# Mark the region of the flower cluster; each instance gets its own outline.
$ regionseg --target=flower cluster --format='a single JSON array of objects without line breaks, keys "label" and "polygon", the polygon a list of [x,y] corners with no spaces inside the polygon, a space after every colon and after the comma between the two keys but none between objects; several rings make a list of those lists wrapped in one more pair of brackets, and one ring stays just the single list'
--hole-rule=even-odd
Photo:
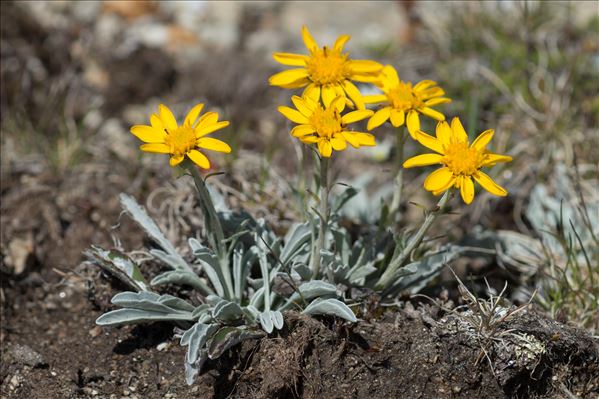
[{"label": "flower cluster", "polygon": [[[348,54],[342,52],[346,42],[351,38],[347,35],[339,36],[332,47],[319,47],[305,25],[302,29],[302,37],[310,55],[274,52],[273,58],[281,64],[300,67],[277,73],[270,78],[270,84],[288,89],[304,88],[302,97],[292,96],[296,110],[282,105],[278,110],[291,121],[298,124],[290,131],[291,135],[307,145],[315,144],[321,156],[327,158],[335,151],[345,151],[348,142],[354,148],[376,145],[373,134],[351,131],[348,125],[369,118],[366,130],[371,131],[389,121],[393,127],[398,128],[405,124],[410,135],[416,141],[438,153],[421,155],[411,158],[402,165],[406,168],[431,165],[439,163],[445,166],[429,175],[423,187],[437,196],[453,187],[458,188],[465,203],[470,205],[474,195],[473,178],[490,193],[503,197],[508,193],[493,182],[491,178],[479,169],[498,163],[510,161],[512,157],[490,153],[486,147],[493,135],[493,130],[484,131],[469,147],[467,136],[458,118],[454,118],[450,127],[445,121],[445,115],[432,107],[451,102],[444,90],[431,80],[424,80],[415,84],[400,79],[395,68],[390,65],[383,66],[375,61],[365,60],[351,60]],[[420,114],[438,121],[436,139],[421,131]],[[380,94],[362,96],[360,91],[352,81],[372,84],[380,90]],[[375,112],[364,109],[365,104],[376,104],[380,107]],[[357,109],[342,115],[346,107]]]}]

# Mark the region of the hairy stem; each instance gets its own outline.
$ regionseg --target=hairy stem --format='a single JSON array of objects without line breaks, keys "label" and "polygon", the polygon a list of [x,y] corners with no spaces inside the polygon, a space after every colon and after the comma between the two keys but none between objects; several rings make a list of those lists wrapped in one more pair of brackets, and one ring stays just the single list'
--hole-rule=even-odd
[{"label": "hairy stem", "polygon": [[208,239],[213,249],[216,253],[218,258],[222,274],[225,280],[227,292],[230,299],[234,298],[234,291],[230,269],[228,260],[228,256],[223,229],[209,192],[204,180],[200,174],[196,166],[190,160],[185,159],[182,166],[192,175],[197,191],[200,200],[200,204],[205,220]]},{"label": "hairy stem", "polygon": [[422,241],[426,233],[440,214],[442,214],[451,194],[451,189],[446,191],[433,210],[428,212],[423,223],[419,229],[410,240],[406,246],[398,256],[391,260],[385,271],[378,280],[375,286],[376,290],[383,290],[392,285],[397,271],[405,262],[409,258],[412,251],[418,247]]},{"label": "hairy stem", "polygon": [[326,233],[328,222],[328,211],[329,213],[328,204],[329,189],[328,174],[328,158],[324,157],[320,157],[320,179],[321,177],[320,186],[320,207],[319,211],[320,215],[320,226],[318,235],[318,239],[313,258],[312,269],[313,273],[312,274],[314,279],[318,278],[320,273],[321,259],[321,250],[324,249]]},{"label": "hairy stem", "polygon": [[397,152],[396,162],[395,188],[392,200],[389,211],[390,218],[393,222],[397,220],[398,213],[401,201],[403,185],[403,173],[404,151],[404,145],[405,137],[404,128],[397,128],[397,145],[396,143]]}]

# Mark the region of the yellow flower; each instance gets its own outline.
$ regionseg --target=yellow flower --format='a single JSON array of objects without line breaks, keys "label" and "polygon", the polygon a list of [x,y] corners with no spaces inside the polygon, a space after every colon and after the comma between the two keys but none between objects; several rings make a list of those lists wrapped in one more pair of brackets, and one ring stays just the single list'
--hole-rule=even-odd
[{"label": "yellow flower", "polygon": [[207,169],[211,167],[208,158],[198,149],[203,149],[226,153],[232,152],[230,146],[222,141],[205,136],[229,125],[228,121],[218,121],[218,114],[214,112],[207,112],[198,119],[204,104],[198,104],[189,111],[182,125],[178,125],[176,120],[169,108],[160,103],[158,114],[152,114],[150,118],[151,126],[143,125],[134,125],[129,131],[145,143],[139,147],[142,151],[156,153],[170,154],[170,165],[175,166],[182,162],[185,156],[202,168]]},{"label": "yellow flower", "polygon": [[319,153],[324,157],[330,157],[333,150],[342,151],[346,149],[348,143],[355,148],[362,146],[376,146],[374,135],[368,133],[349,131],[347,125],[367,118],[374,113],[370,110],[356,110],[340,116],[345,106],[345,98],[341,96],[336,97],[327,107],[323,107],[320,103],[309,97],[301,98],[293,95],[292,100],[298,110],[283,105],[277,109],[291,121],[300,124],[292,129],[290,134],[306,144],[317,144]]},{"label": "yellow flower", "polygon": [[470,204],[474,197],[474,191],[473,178],[484,188],[492,194],[499,196],[507,196],[507,191],[498,185],[486,174],[479,169],[492,166],[499,162],[510,162],[512,157],[489,152],[486,147],[495,133],[492,129],[482,132],[470,146],[467,134],[458,118],[453,118],[451,125],[444,121],[438,123],[436,129],[436,138],[421,131],[416,131],[416,140],[426,147],[436,152],[438,154],[424,154],[413,157],[404,162],[403,166],[407,168],[437,164],[444,165],[430,174],[424,182],[424,188],[437,196],[452,187],[458,188],[465,203]]},{"label": "yellow flower", "polygon": [[337,38],[332,48],[325,46],[320,48],[311,35],[306,26],[302,26],[302,33],[303,40],[310,54],[304,55],[288,53],[274,53],[273,58],[278,62],[284,65],[300,67],[278,73],[270,77],[269,84],[289,89],[305,87],[302,97],[308,97],[317,102],[320,98],[327,108],[336,97],[341,96],[349,98],[358,109],[364,109],[364,104],[361,93],[351,81],[364,82],[374,82],[382,69],[382,65],[376,62],[368,60],[348,60],[348,53],[342,53],[343,47],[350,38],[347,34]]},{"label": "yellow flower", "polygon": [[415,132],[420,129],[419,113],[440,121],[445,121],[444,115],[430,107],[440,104],[452,102],[449,98],[441,97],[446,94],[434,81],[426,80],[420,82],[413,86],[411,82],[404,82],[400,80],[394,67],[388,65],[383,68],[378,85],[384,94],[364,96],[364,103],[381,103],[385,105],[375,113],[369,121],[367,128],[371,130],[381,125],[389,119],[394,127],[402,126],[406,122],[411,136],[415,138]]}]

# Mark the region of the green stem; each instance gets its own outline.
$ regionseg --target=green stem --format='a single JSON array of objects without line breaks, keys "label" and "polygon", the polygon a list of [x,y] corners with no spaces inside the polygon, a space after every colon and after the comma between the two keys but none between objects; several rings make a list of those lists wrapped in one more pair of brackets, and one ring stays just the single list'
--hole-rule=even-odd
[{"label": "green stem", "polygon": [[324,249],[326,235],[328,222],[328,201],[329,193],[328,170],[328,158],[324,157],[320,157],[320,173],[321,177],[320,186],[320,226],[317,243],[313,258],[313,279],[317,279],[320,273],[321,259],[321,250]]},{"label": "green stem", "polygon": [[221,272],[225,280],[226,288],[230,299],[234,299],[234,291],[230,269],[228,259],[228,255],[225,242],[225,238],[221,223],[204,180],[200,174],[196,166],[189,159],[184,159],[182,166],[192,175],[200,201],[200,205],[204,215],[208,239],[219,260]]},{"label": "green stem", "polygon": [[383,290],[389,287],[393,283],[397,271],[405,262],[409,258],[411,254],[421,243],[426,233],[438,216],[444,212],[444,209],[450,197],[451,190],[447,190],[433,210],[429,211],[423,223],[419,229],[411,239],[406,246],[398,256],[391,260],[385,271],[381,276],[375,286],[376,290]]},{"label": "green stem", "polygon": [[397,128],[397,157],[395,181],[395,188],[392,200],[389,211],[390,216],[390,220],[396,221],[401,201],[403,185],[403,173],[404,151],[404,128]]}]

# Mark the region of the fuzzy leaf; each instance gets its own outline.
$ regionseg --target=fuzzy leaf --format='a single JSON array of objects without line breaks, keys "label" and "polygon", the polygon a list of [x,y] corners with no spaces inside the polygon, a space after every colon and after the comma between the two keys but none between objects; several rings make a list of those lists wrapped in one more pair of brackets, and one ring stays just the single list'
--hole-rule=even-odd
[{"label": "fuzzy leaf", "polygon": [[100,247],[92,245],[90,249],[84,252],[88,260],[99,266],[111,275],[117,278],[130,288],[136,291],[148,291],[150,290],[136,263],[124,253],[114,250],[105,250]]},{"label": "fuzzy leaf", "polygon": [[101,325],[120,325],[154,321],[194,321],[190,313],[172,312],[174,313],[163,313],[138,309],[126,308],[111,311],[102,315],[96,320],[96,324]]},{"label": "fuzzy leaf", "polygon": [[226,322],[230,322],[241,318],[244,314],[240,306],[236,303],[223,300],[214,306],[212,313],[213,317],[222,321]]},{"label": "fuzzy leaf", "polygon": [[233,346],[238,344],[245,340],[260,338],[264,336],[263,332],[256,330],[250,330],[234,327],[224,327],[215,333],[209,344],[208,355],[210,359],[214,359],[220,357],[225,351]]},{"label": "fuzzy leaf", "polygon": [[176,259],[178,263],[187,265],[186,263],[176,250],[169,240],[164,235],[156,224],[148,215],[144,209],[137,202],[133,197],[122,193],[119,198],[123,207],[131,216],[146,232],[153,240],[161,246],[164,251]]},{"label": "fuzzy leaf", "polygon": [[329,298],[323,300],[318,298],[311,303],[304,309],[302,313],[310,315],[321,314],[329,315],[333,315],[347,320],[351,322],[357,322],[357,319],[351,309],[344,303],[336,299]]},{"label": "fuzzy leaf", "polygon": [[204,347],[206,343],[219,328],[218,324],[211,324],[197,323],[186,331],[181,338],[181,346],[189,346],[186,355],[186,362],[192,364],[197,361],[200,349]]}]

